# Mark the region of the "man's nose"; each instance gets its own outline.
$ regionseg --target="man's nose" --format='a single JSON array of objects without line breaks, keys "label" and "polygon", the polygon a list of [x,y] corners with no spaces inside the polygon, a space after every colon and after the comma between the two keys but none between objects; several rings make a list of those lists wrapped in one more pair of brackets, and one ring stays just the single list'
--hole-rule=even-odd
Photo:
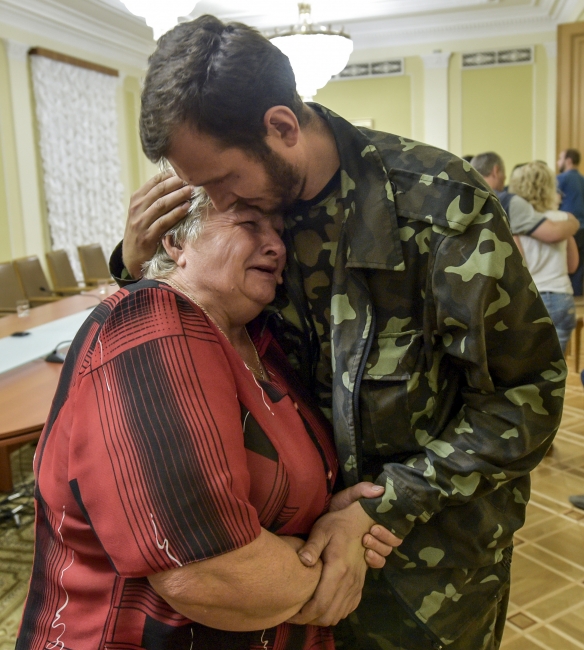
[{"label": "man's nose", "polygon": [[225,212],[238,201],[238,197],[234,193],[218,190],[206,188],[207,193],[216,211],[220,213]]}]

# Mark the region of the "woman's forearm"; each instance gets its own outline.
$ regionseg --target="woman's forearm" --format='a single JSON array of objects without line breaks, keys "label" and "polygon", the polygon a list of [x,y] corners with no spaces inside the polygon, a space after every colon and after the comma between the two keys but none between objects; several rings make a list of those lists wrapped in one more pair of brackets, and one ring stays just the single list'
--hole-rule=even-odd
[{"label": "woman's forearm", "polygon": [[[277,625],[295,615],[312,596],[320,579],[322,564],[308,569],[301,563],[295,551],[295,540],[282,538],[262,529],[260,535],[250,544],[221,556],[149,576],[153,588],[177,611],[186,617],[210,627],[232,631],[246,631],[262,629]],[[303,544],[298,540],[298,547]]]}]

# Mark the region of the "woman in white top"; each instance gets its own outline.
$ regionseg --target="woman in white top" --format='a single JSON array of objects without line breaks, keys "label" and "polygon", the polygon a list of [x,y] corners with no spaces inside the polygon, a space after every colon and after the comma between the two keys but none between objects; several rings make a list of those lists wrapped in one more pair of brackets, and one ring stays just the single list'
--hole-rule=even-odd
[{"label": "woman in white top", "polygon": [[[529,236],[522,235],[515,238],[524,256],[528,268],[553,321],[563,350],[564,351],[576,323],[576,317],[572,287],[568,274],[574,272],[578,265],[578,251],[574,238],[570,237],[566,240],[550,244],[538,240]],[[529,202],[535,210],[545,214],[546,218],[555,221],[568,220],[568,213],[557,210],[558,202],[555,177],[550,169],[544,162],[536,161],[527,164],[516,170],[510,180],[509,191],[520,196]]]}]

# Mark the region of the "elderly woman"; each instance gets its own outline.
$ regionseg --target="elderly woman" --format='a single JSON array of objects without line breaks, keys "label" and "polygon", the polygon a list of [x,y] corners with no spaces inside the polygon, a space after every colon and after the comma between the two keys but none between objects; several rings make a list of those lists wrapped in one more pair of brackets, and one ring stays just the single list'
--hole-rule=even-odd
[{"label": "elderly woman", "polygon": [[[216,214],[203,192],[195,196],[192,214],[168,234],[154,259],[147,266],[145,280],[121,290],[97,307],[73,342],[35,459],[37,510],[34,566],[17,649],[39,648],[260,649],[334,648],[330,628],[286,623],[310,599],[319,581],[321,566],[305,568],[295,553],[317,518],[328,509],[338,467],[327,421],[310,403],[265,324],[257,319],[249,331],[246,327],[272,301],[284,267],[286,253],[278,232],[281,224],[252,210]],[[337,508],[362,494],[335,496]],[[378,496],[380,487],[363,487],[363,496]]]},{"label": "elderly woman", "polygon": [[[576,323],[576,312],[574,302],[572,285],[568,274],[574,272],[578,266],[578,250],[574,237],[553,244],[542,242],[530,236],[519,236],[518,244],[537,288],[555,326],[563,353]],[[537,212],[544,213],[547,219],[554,221],[563,221],[568,219],[569,213],[557,210],[558,201],[555,175],[547,165],[539,160],[523,165],[514,171],[510,179],[509,190],[527,200]]]}]

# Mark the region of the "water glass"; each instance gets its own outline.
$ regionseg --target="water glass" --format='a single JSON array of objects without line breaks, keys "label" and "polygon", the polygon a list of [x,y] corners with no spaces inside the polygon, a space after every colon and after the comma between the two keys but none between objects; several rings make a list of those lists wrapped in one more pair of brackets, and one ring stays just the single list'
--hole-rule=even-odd
[{"label": "water glass", "polygon": [[30,312],[30,302],[26,299],[16,301],[16,310],[18,317],[27,317]]},{"label": "water glass", "polygon": [[97,286],[98,292],[101,296],[105,296],[107,291],[108,281],[104,279],[105,280],[98,280]]}]

